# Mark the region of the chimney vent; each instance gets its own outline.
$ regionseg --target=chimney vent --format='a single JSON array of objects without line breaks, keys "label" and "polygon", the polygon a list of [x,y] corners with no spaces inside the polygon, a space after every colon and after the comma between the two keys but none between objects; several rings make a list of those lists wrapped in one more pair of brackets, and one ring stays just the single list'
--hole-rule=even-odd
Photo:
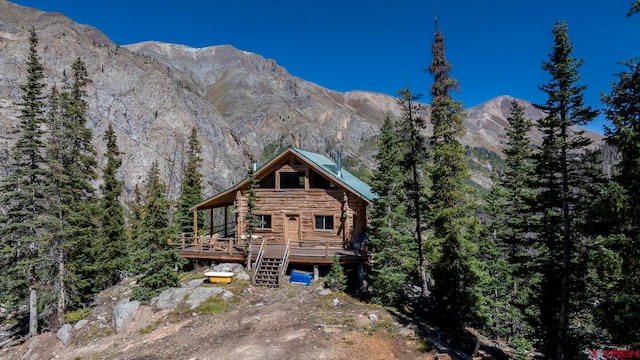
[{"label": "chimney vent", "polygon": [[337,157],[336,166],[337,164],[336,175],[340,178],[342,178],[342,155],[341,150],[338,150],[337,153]]}]

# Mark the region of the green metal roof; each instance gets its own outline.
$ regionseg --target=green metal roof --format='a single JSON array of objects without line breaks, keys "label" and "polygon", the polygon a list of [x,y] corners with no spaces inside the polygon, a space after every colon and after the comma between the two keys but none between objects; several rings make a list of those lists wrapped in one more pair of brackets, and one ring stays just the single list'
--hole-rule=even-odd
[{"label": "green metal roof", "polygon": [[[323,155],[303,150],[291,146],[284,151],[256,170],[256,175],[260,174],[263,169],[273,162],[283,158],[289,152],[293,153],[301,159],[307,162],[328,177],[334,182],[358,195],[370,203],[378,197],[367,184],[343,168],[340,176],[338,176],[336,163]],[[235,199],[235,191],[248,185],[248,177],[235,185],[215,195],[192,207],[191,210],[200,210],[225,204],[231,204]]]},{"label": "green metal roof", "polygon": [[372,191],[370,186],[343,168],[341,171],[341,176],[338,176],[336,163],[332,160],[323,155],[307,151],[292,147],[289,148],[298,155],[311,163],[324,170],[325,175],[331,176],[332,180],[348,188],[361,196],[368,201],[371,202],[379,196]]}]

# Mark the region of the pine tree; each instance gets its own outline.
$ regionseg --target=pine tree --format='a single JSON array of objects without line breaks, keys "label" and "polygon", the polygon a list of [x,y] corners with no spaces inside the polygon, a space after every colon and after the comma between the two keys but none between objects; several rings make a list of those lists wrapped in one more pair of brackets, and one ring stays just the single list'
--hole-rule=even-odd
[{"label": "pine tree", "polygon": [[[178,207],[175,222],[179,233],[183,233],[187,234],[193,232],[193,216],[190,210],[193,206],[201,202],[203,197],[203,178],[200,169],[202,163],[201,152],[201,146],[198,137],[197,128],[192,128],[191,134],[189,140],[189,146],[187,154],[187,162],[183,175],[181,192],[178,201]],[[198,216],[198,229],[204,228],[204,216]]]},{"label": "pine tree", "polygon": [[398,305],[406,299],[406,288],[417,268],[417,253],[414,239],[411,235],[411,220],[406,216],[407,209],[404,203],[403,186],[404,171],[401,165],[402,161],[402,151],[399,141],[395,122],[388,115],[382,126],[378,140],[378,151],[376,155],[378,166],[373,171],[371,188],[379,197],[373,201],[373,209],[371,217],[371,228],[368,240],[368,253],[370,257],[368,263],[372,267],[368,273],[372,299],[376,302],[387,305]]},{"label": "pine tree", "polygon": [[484,229],[484,240],[480,247],[480,255],[485,274],[490,275],[483,278],[482,289],[488,302],[489,316],[487,327],[488,331],[513,343],[521,342],[531,336],[532,327],[527,325],[528,317],[535,314],[532,304],[532,291],[537,290],[536,283],[538,279],[529,267],[532,244],[528,232],[534,220],[530,209],[535,193],[532,188],[533,174],[532,146],[528,137],[528,133],[532,126],[532,121],[525,117],[523,107],[514,99],[511,104],[511,116],[507,119],[509,126],[505,129],[507,142],[504,150],[506,167],[503,174],[497,178],[491,191],[486,200],[485,211],[489,220]]},{"label": "pine tree", "polygon": [[585,234],[580,232],[581,226],[586,220],[580,216],[581,207],[588,199],[589,187],[595,184],[594,178],[587,171],[592,165],[587,155],[591,141],[583,135],[583,131],[577,131],[573,125],[581,126],[595,118],[597,112],[584,105],[583,94],[586,86],[577,84],[580,78],[577,70],[584,61],[571,57],[573,48],[568,35],[566,22],[555,23],[553,31],[554,43],[548,61],[543,63],[543,69],[549,73],[551,80],[539,88],[547,94],[547,103],[537,106],[548,115],[537,124],[543,135],[543,143],[536,157],[537,189],[537,210],[541,217],[539,226],[535,231],[538,241],[540,268],[543,277],[540,298],[540,338],[543,343],[543,352],[554,359],[570,358],[576,354],[582,340],[569,327],[570,319],[577,314],[580,308],[576,302],[584,298],[587,286],[584,282],[586,270],[582,267],[586,263],[583,251],[589,247]]},{"label": "pine tree", "polygon": [[45,158],[43,138],[45,134],[43,128],[46,121],[44,114],[45,107],[43,89],[44,69],[37,52],[38,38],[35,29],[31,28],[29,35],[29,50],[27,62],[27,81],[19,86],[23,93],[21,101],[16,104],[20,108],[19,122],[16,129],[18,138],[11,150],[7,177],[3,178],[1,186],[2,192],[1,200],[6,212],[0,216],[0,237],[2,245],[0,256],[0,300],[10,306],[17,306],[29,303],[30,313],[29,336],[37,335],[38,315],[37,306],[38,290],[45,279],[40,278],[47,265],[43,260],[44,242],[49,238],[48,229],[50,220],[46,190],[48,171]]},{"label": "pine tree", "polygon": [[629,70],[617,74],[618,80],[608,95],[603,95],[602,99],[606,107],[604,113],[613,125],[605,129],[606,141],[617,148],[620,154],[620,161],[616,165],[617,175],[614,179],[619,187],[617,192],[609,190],[606,197],[610,202],[608,209],[613,209],[612,223],[616,224],[605,243],[606,248],[615,252],[617,261],[611,262],[618,264],[617,271],[611,271],[605,279],[610,286],[602,300],[600,321],[612,336],[614,344],[625,345],[636,349],[640,344],[640,331],[637,325],[640,321],[640,315],[634,309],[640,308],[640,253],[640,227],[638,220],[640,213],[640,66],[638,58],[624,63]]},{"label": "pine tree", "polygon": [[65,302],[65,306],[59,305],[57,309],[78,306],[92,294],[99,290],[95,285],[94,272],[101,264],[97,262],[97,250],[94,242],[97,237],[97,216],[98,210],[93,183],[97,177],[95,169],[97,165],[95,150],[92,143],[92,131],[86,127],[87,119],[86,115],[88,107],[86,88],[90,81],[83,61],[78,57],[72,65],[71,77],[66,79],[62,89],[56,100],[52,94],[49,125],[51,129],[51,137],[47,146],[49,163],[53,176],[53,180],[50,196],[55,199],[57,218],[61,225],[53,235],[52,246],[57,271],[55,288],[60,292],[58,303]]},{"label": "pine tree", "polygon": [[105,157],[107,162],[103,170],[103,184],[101,188],[102,193],[100,222],[101,226],[101,234],[98,246],[97,262],[102,265],[95,272],[96,285],[98,289],[103,289],[118,282],[120,275],[129,269],[128,258],[128,248],[129,242],[124,215],[124,210],[120,202],[123,191],[123,182],[117,178],[118,171],[122,163],[120,150],[117,145],[117,139],[113,127],[110,123],[103,138],[106,142],[106,150]]},{"label": "pine tree", "polygon": [[476,250],[473,243],[478,235],[478,223],[473,217],[475,210],[474,192],[469,184],[470,178],[464,148],[459,140],[466,132],[463,122],[465,112],[461,103],[452,99],[450,92],[457,87],[457,82],[448,75],[452,65],[446,60],[443,34],[437,29],[432,47],[433,57],[429,70],[435,79],[431,87],[432,102],[431,107],[431,121],[433,125],[433,134],[431,141],[433,156],[431,197],[429,201],[433,215],[433,237],[438,246],[439,254],[432,271],[435,282],[433,293],[436,304],[436,314],[443,325],[459,331],[465,325],[479,322],[479,304],[476,268],[473,264]]},{"label": "pine tree", "polygon": [[245,216],[245,233],[247,237],[247,269],[251,271],[252,245],[253,234],[255,230],[260,224],[260,220],[256,212],[257,208],[256,204],[257,198],[256,190],[259,186],[258,182],[255,176],[253,168],[251,167],[248,172],[248,183],[246,192],[247,198],[247,208]]},{"label": "pine tree", "polygon": [[340,263],[338,255],[334,254],[331,265],[330,270],[327,274],[325,283],[326,287],[333,291],[340,292],[345,290],[347,283],[347,279],[344,273],[344,269]]},{"label": "pine tree", "polygon": [[140,227],[137,231],[134,243],[135,248],[133,256],[133,268],[135,273],[142,276],[139,286],[135,288],[132,298],[142,301],[148,301],[154,296],[160,293],[163,289],[179,285],[179,275],[176,269],[181,267],[184,261],[170,246],[167,241],[170,235],[169,214],[170,205],[166,196],[167,188],[165,183],[161,180],[158,162],[153,162],[145,183],[145,194],[142,207],[142,215]]},{"label": "pine tree", "polygon": [[628,17],[631,16],[636,13],[640,13],[640,0],[636,0],[636,1],[632,3],[629,11],[627,14]]},{"label": "pine tree", "polygon": [[425,208],[427,192],[427,184],[423,175],[426,162],[428,158],[426,139],[422,133],[426,126],[425,119],[419,114],[423,107],[416,101],[422,96],[413,94],[408,87],[399,91],[399,104],[401,113],[398,125],[399,129],[398,138],[402,147],[401,160],[400,164],[404,173],[403,180],[403,198],[406,202],[407,217],[413,219],[413,234],[417,256],[418,274],[420,281],[421,295],[426,298],[430,293],[429,288],[430,276],[427,272],[427,261],[426,257],[423,231],[428,221],[425,214]]}]

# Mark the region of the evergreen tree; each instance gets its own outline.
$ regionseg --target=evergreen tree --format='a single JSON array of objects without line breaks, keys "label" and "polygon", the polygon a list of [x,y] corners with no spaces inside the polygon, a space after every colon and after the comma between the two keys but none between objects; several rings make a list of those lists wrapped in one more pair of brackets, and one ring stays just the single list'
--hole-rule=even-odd
[{"label": "evergreen tree", "polygon": [[616,254],[617,271],[610,272],[605,280],[611,285],[603,296],[600,317],[600,321],[612,336],[614,344],[625,345],[634,348],[640,346],[640,330],[637,325],[640,321],[640,314],[634,310],[640,308],[640,247],[640,227],[638,220],[640,213],[640,66],[638,58],[625,62],[628,70],[617,74],[618,80],[613,86],[611,93],[602,97],[603,102],[606,106],[605,113],[613,126],[605,128],[606,141],[617,148],[620,154],[620,160],[616,167],[615,181],[618,185],[619,192],[607,191],[606,196],[612,203],[606,208],[613,209],[611,222],[617,225],[611,229],[612,236],[608,237],[604,245]]},{"label": "evergreen tree", "polygon": [[0,215],[0,238],[2,246],[0,256],[0,301],[13,307],[29,303],[30,310],[29,336],[37,335],[37,301],[38,289],[46,279],[41,279],[42,273],[48,266],[43,260],[44,242],[49,238],[48,227],[50,220],[46,190],[48,171],[45,158],[43,138],[44,134],[43,125],[46,121],[44,114],[45,105],[43,91],[45,86],[43,82],[44,70],[37,52],[38,38],[35,29],[31,27],[29,39],[29,50],[27,62],[27,81],[19,86],[23,93],[21,101],[16,104],[20,108],[19,122],[16,129],[18,138],[11,150],[7,172],[8,176],[2,179],[1,188],[1,201],[5,208],[4,214]]},{"label": "evergreen tree", "polygon": [[247,269],[251,271],[252,247],[253,234],[255,230],[260,224],[260,219],[256,213],[257,209],[256,203],[257,197],[256,190],[259,186],[259,185],[254,173],[253,167],[250,167],[248,174],[248,184],[246,192],[247,198],[247,210],[245,216],[245,225],[244,229],[247,237]]},{"label": "evergreen tree", "polygon": [[128,248],[129,242],[123,209],[120,200],[123,190],[123,182],[117,179],[118,171],[122,163],[120,150],[117,145],[117,139],[113,128],[110,123],[103,138],[106,142],[106,151],[105,156],[107,163],[103,170],[103,184],[101,188],[102,194],[100,210],[101,235],[98,246],[97,261],[100,265],[95,274],[97,288],[102,289],[117,283],[121,274],[129,268],[128,259]]},{"label": "evergreen tree", "polygon": [[587,220],[581,216],[581,209],[589,198],[589,190],[596,182],[588,170],[592,165],[587,151],[591,141],[583,135],[583,131],[577,131],[574,126],[583,126],[594,118],[598,113],[584,104],[583,95],[586,86],[577,85],[580,77],[577,71],[584,61],[571,57],[573,48],[568,35],[566,22],[555,23],[553,31],[554,45],[547,61],[543,63],[543,69],[549,73],[551,80],[539,88],[547,94],[547,103],[537,106],[548,115],[539,121],[538,126],[543,135],[543,143],[536,157],[537,189],[537,210],[541,218],[535,233],[540,251],[538,258],[542,278],[540,298],[540,336],[543,352],[548,356],[556,359],[573,358],[582,348],[584,338],[575,333],[576,326],[570,326],[570,321],[587,302],[582,302],[588,286],[584,282],[586,275],[584,250],[589,248],[588,236],[580,231]]},{"label": "evergreen tree", "polygon": [[408,87],[400,90],[398,103],[400,107],[399,134],[398,138],[401,144],[402,152],[400,157],[403,174],[403,198],[406,202],[407,217],[412,219],[414,228],[413,232],[415,247],[417,251],[418,273],[420,281],[421,294],[424,298],[430,294],[429,288],[430,276],[427,272],[427,262],[425,250],[423,230],[427,221],[425,213],[427,186],[423,172],[428,156],[426,139],[422,133],[426,126],[425,120],[420,115],[421,105],[416,102],[421,96],[413,94]]},{"label": "evergreen tree", "polygon": [[536,314],[532,302],[532,291],[537,290],[536,284],[538,280],[530,268],[532,249],[532,239],[527,235],[534,220],[530,207],[536,192],[531,187],[533,180],[532,146],[528,137],[528,133],[532,126],[532,121],[525,117],[523,108],[514,99],[511,104],[511,115],[507,120],[509,125],[506,129],[507,144],[504,150],[506,167],[503,174],[497,179],[486,201],[485,210],[488,220],[484,230],[484,240],[480,247],[480,256],[482,260],[483,272],[489,276],[483,278],[482,288],[487,302],[488,316],[487,330],[499,337],[505,338],[513,344],[517,344],[530,337],[532,329],[527,324],[528,318]]},{"label": "evergreen tree", "polygon": [[[203,178],[200,169],[202,163],[201,152],[201,147],[195,126],[191,132],[189,140],[189,148],[187,154],[187,163],[183,175],[181,192],[179,196],[177,213],[175,222],[179,233],[190,234],[193,230],[193,215],[190,209],[195,205],[201,202],[203,197]],[[204,216],[198,216],[198,229],[204,228]]]},{"label": "evergreen tree", "polygon": [[66,177],[65,170],[60,160],[61,155],[65,148],[65,129],[61,106],[62,97],[55,84],[51,90],[49,97],[49,109],[47,119],[49,130],[49,136],[46,147],[47,160],[49,169],[47,193],[50,212],[55,220],[50,225],[51,238],[48,245],[49,260],[55,265],[49,267],[48,278],[53,279],[50,290],[41,296],[44,317],[48,320],[50,327],[55,328],[64,325],[64,314],[69,302],[68,289],[67,285],[69,274],[66,264],[65,238],[67,238],[65,222],[65,214],[69,211],[63,195],[66,184]]},{"label": "evergreen tree", "polygon": [[636,13],[639,13],[640,11],[640,0],[636,0],[636,1],[632,3],[629,11],[626,16],[630,16]]},{"label": "evergreen tree", "polygon": [[97,250],[94,242],[97,237],[97,214],[98,210],[93,183],[97,177],[95,169],[97,165],[95,149],[92,144],[92,131],[86,127],[87,120],[86,113],[88,108],[86,88],[90,81],[83,61],[78,57],[73,64],[70,79],[65,79],[65,83],[57,99],[52,99],[50,117],[51,137],[48,145],[49,163],[54,176],[50,196],[56,200],[56,213],[61,226],[55,233],[52,241],[56,266],[58,270],[56,287],[60,293],[58,302],[64,301],[69,304],[61,307],[78,306],[92,294],[100,289],[95,286],[94,273],[102,265],[97,262]]},{"label": "evergreen tree", "polygon": [[347,279],[344,273],[344,269],[340,263],[338,255],[334,254],[330,270],[326,277],[326,286],[333,291],[340,292],[345,290],[347,283]]},{"label": "evergreen tree", "polygon": [[373,171],[371,188],[379,197],[374,200],[371,218],[371,228],[368,239],[368,253],[370,257],[368,263],[372,267],[368,273],[372,298],[376,302],[388,305],[396,305],[402,302],[406,296],[406,288],[417,268],[416,244],[411,234],[411,220],[406,216],[407,209],[404,203],[403,186],[404,171],[401,166],[402,160],[402,152],[396,130],[396,123],[387,115],[383,124],[378,141],[378,151],[376,155],[378,166]]},{"label": "evergreen tree", "polygon": [[135,288],[132,298],[146,302],[166,288],[177,286],[179,282],[179,275],[177,271],[185,261],[171,247],[167,241],[170,235],[169,214],[170,205],[166,196],[167,188],[165,183],[161,180],[158,163],[154,162],[151,167],[145,185],[145,195],[142,207],[143,212],[140,227],[137,231],[135,242],[135,251],[133,265],[134,272],[142,276],[139,286]]},{"label": "evergreen tree", "polygon": [[438,247],[439,253],[432,272],[435,282],[433,293],[436,304],[436,315],[443,326],[449,327],[453,330],[460,330],[465,325],[479,322],[479,304],[476,269],[473,264],[476,254],[473,242],[477,236],[478,226],[477,222],[473,217],[475,210],[474,190],[469,186],[470,178],[464,148],[459,140],[465,135],[466,129],[463,124],[464,110],[461,103],[452,99],[450,92],[457,87],[457,82],[448,75],[452,65],[446,60],[443,34],[436,28],[435,38],[432,47],[433,59],[429,69],[435,80],[431,86],[432,103],[431,108],[431,121],[433,125],[433,134],[431,141],[433,156],[431,197],[429,201],[433,215],[433,236]]}]

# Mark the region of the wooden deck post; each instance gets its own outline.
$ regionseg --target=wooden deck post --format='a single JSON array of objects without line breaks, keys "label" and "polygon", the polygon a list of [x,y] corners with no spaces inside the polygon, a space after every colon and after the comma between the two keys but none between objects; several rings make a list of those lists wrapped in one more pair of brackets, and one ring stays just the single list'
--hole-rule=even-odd
[{"label": "wooden deck post", "polygon": [[194,209],[193,214],[193,224],[194,238],[197,238],[198,234],[198,220],[197,209]]},{"label": "wooden deck post", "polygon": [[325,243],[325,257],[329,257],[329,240],[326,240]]},{"label": "wooden deck post", "polygon": [[209,219],[210,233],[209,235],[213,237],[214,231],[214,208],[211,208],[209,212]]}]

